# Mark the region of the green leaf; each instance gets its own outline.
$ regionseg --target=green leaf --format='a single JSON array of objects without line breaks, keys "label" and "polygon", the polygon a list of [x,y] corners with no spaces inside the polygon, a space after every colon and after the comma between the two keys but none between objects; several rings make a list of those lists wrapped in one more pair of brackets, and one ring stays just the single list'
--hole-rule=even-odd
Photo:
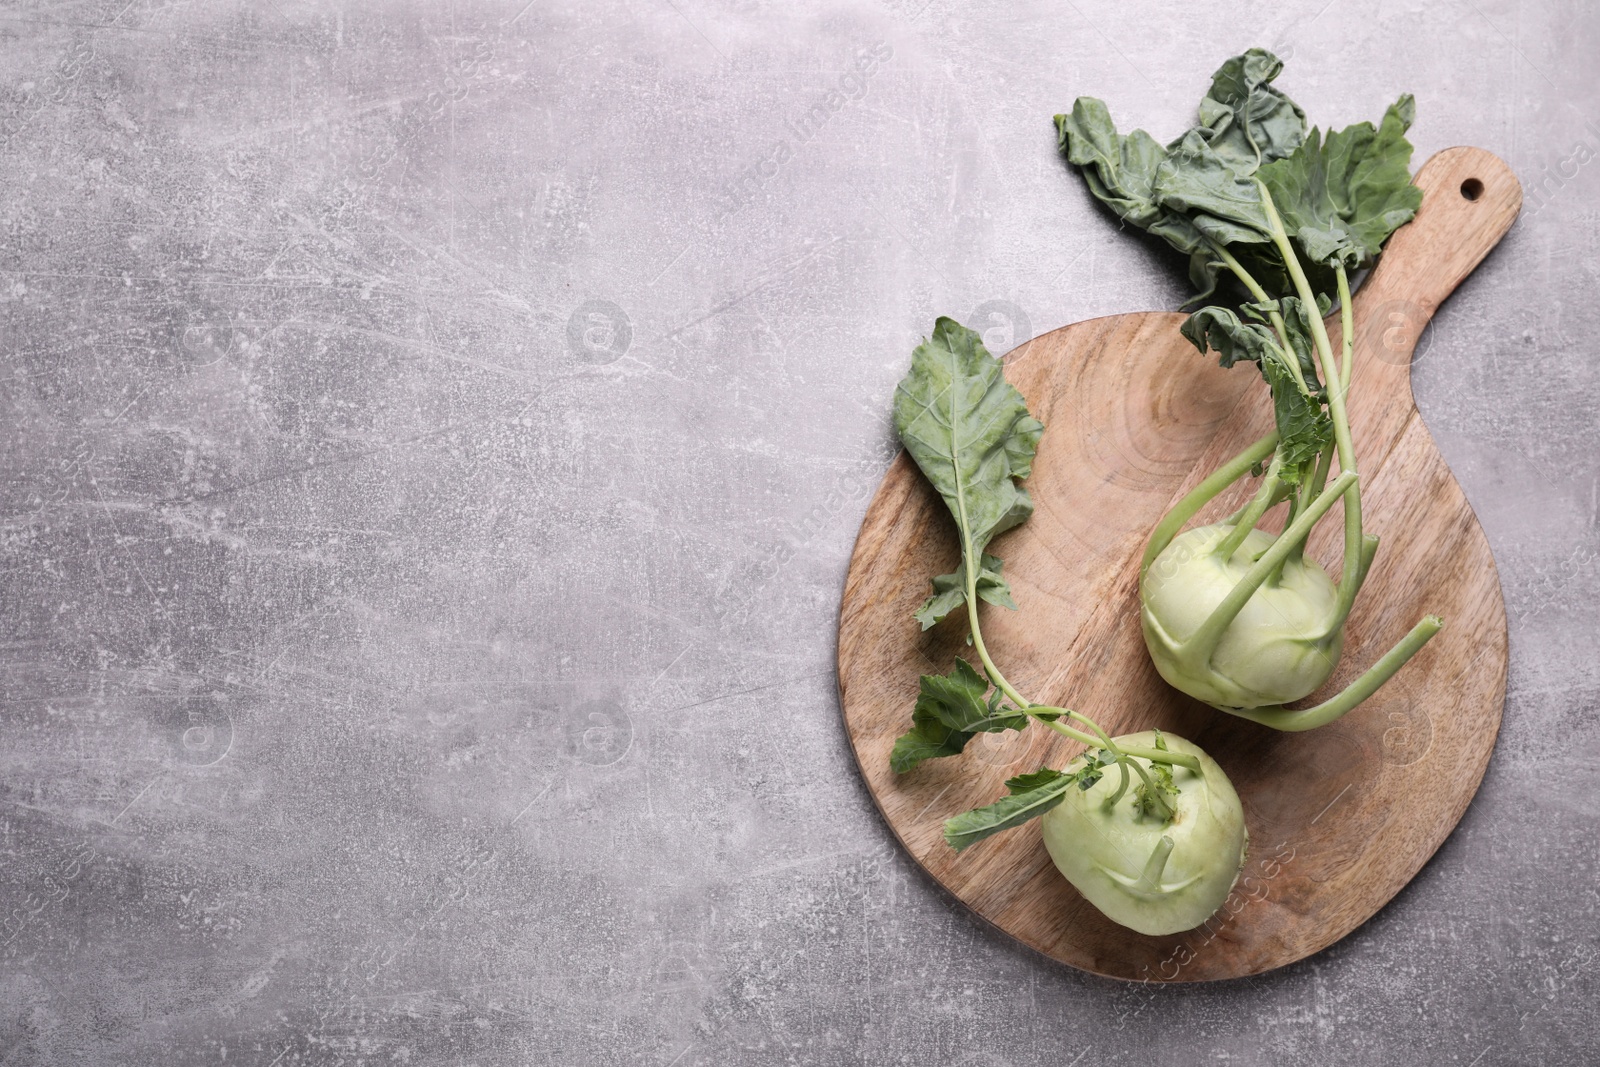
[{"label": "green leaf", "polygon": [[[980,555],[994,536],[1023,522],[1033,513],[1033,502],[1016,481],[1029,475],[1043,424],[1030,416],[1020,393],[1005,380],[1001,362],[988,353],[977,334],[945,316],[938,319],[932,337],[914,350],[911,369],[897,388],[894,403],[894,425],[909,454],[943,498],[957,524],[963,546],[963,566],[974,556],[981,556],[980,574],[991,574],[978,591],[984,599],[1011,606],[1009,591],[999,576],[1000,560]],[[935,618],[950,608],[941,603],[924,605],[923,611]],[[950,592],[936,583],[934,602]]]},{"label": "green leaf", "polygon": [[1045,767],[1036,771],[1012,777],[1005,782],[1005,786],[1010,794],[1025,793],[1051,784],[1068,775],[1064,772]]},{"label": "green leaf", "polygon": [[[1153,189],[1157,170],[1168,154],[1147,132],[1138,129],[1126,136],[1119,135],[1103,101],[1089,97],[1079,97],[1070,115],[1055,115],[1059,149],[1080,171],[1092,194],[1122,220],[1163,239],[1179,251],[1191,255],[1191,275],[1200,272],[1214,283],[1216,271],[1204,272],[1212,254],[1204,238],[1189,220],[1162,207],[1155,199]],[[1199,281],[1196,288],[1209,289]]]},{"label": "green leaf", "polygon": [[976,733],[1025,729],[1029,722],[1028,716],[1014,709],[1002,707],[998,701],[986,699],[989,683],[970,663],[958,657],[950,675],[925,675],[921,677],[919,696],[914,708],[912,729],[897,739],[890,758],[891,768],[898,773],[904,773],[924,760],[959,754]]},{"label": "green leaf", "polygon": [[[954,573],[934,577],[931,581],[935,593],[913,614],[925,631],[934,626],[950,612],[966,603],[966,566],[964,561]],[[1011,596],[1009,586],[1001,576],[1002,561],[993,555],[983,554],[976,585],[979,598],[989,603],[1015,610],[1017,606]]]},{"label": "green leaf", "polygon": [[[1009,795],[994,804],[966,812],[947,821],[944,832],[945,840],[958,851],[1003,830],[1015,827],[1043,814],[1063,801],[1072,787],[1087,791],[1103,777],[1103,767],[1116,760],[1099,758],[1093,753],[1085,753],[1083,766],[1075,771],[1059,771],[1044,767],[1036,771],[1013,777],[1005,782]],[[1102,749],[1100,757],[1111,756]]]},{"label": "green leaf", "polygon": [[1036,772],[1016,777],[1006,782],[1011,794],[996,803],[957,815],[945,823],[944,838],[952,848],[960,851],[996,833],[1025,823],[1043,814],[1063,801],[1067,793],[1078,781],[1078,775],[1042,769]]},{"label": "green leaf", "polygon": [[918,712],[913,713],[913,729],[897,738],[890,755],[891,769],[896,773],[906,773],[924,760],[958,755],[972,735],[950,730],[935,719]]},{"label": "green leaf", "polygon": [[[1263,244],[1270,240],[1270,230],[1254,178],[1261,164],[1291,155],[1306,138],[1304,111],[1270,84],[1282,70],[1282,62],[1266,50],[1254,49],[1227,60],[1214,74],[1211,89],[1199,107],[1199,124],[1169,144],[1152,182],[1150,197],[1171,215],[1183,217],[1206,239],[1218,245]],[[1214,288],[1215,270],[1200,273],[1205,264],[1191,260],[1190,278],[1205,295]]]},{"label": "green leaf", "polygon": [[1251,176],[1262,163],[1288,156],[1306,139],[1306,121],[1303,109],[1270,84],[1282,70],[1282,62],[1270,52],[1256,48],[1227,60],[1213,75],[1212,86],[1199,108],[1201,134],[1216,154],[1242,176]]},{"label": "green leaf", "polygon": [[1261,362],[1262,373],[1270,385],[1279,437],[1276,453],[1280,458],[1279,479],[1291,485],[1302,483],[1324,449],[1333,440],[1333,424],[1320,399],[1307,394],[1279,359],[1268,359]]},{"label": "green leaf", "polygon": [[1408,94],[1389,107],[1379,127],[1363,122],[1329,134],[1324,142],[1316,129],[1292,155],[1263,166],[1258,175],[1272,197],[1287,230],[1312,262],[1354,270],[1371,264],[1392,232],[1415,216],[1423,193],[1411,182],[1409,166],[1413,148],[1404,135],[1414,117],[1414,99]]},{"label": "green leaf", "polygon": [[[1291,296],[1270,303],[1245,305],[1246,314],[1259,321],[1247,322],[1228,308],[1209,306],[1192,313],[1179,329],[1202,353],[1208,349],[1218,352],[1221,365],[1227,368],[1242,360],[1256,362],[1271,391],[1278,433],[1279,479],[1292,485],[1301,483],[1332,436],[1332,422],[1325,409],[1322,386],[1316,374],[1309,321],[1303,302]],[[1290,352],[1286,352],[1278,345],[1275,333],[1264,324],[1268,311],[1281,312]],[[1303,389],[1284,360],[1292,355],[1306,384]],[[1326,313],[1327,306],[1319,306],[1319,313]]]},{"label": "green leaf", "polygon": [[[1311,395],[1320,399],[1325,392],[1318,376],[1314,354],[1315,346],[1310,320],[1303,303],[1298,297],[1289,296],[1269,302],[1245,304],[1242,309],[1248,316],[1259,322],[1266,322],[1268,311],[1279,311],[1284,322],[1289,350],[1294,357]],[[1324,317],[1331,308],[1331,301],[1326,294],[1318,293],[1318,317]]]},{"label": "green leaf", "polygon": [[1274,335],[1268,327],[1257,323],[1245,323],[1233,310],[1218,306],[1207,306],[1192,313],[1180,327],[1180,331],[1202,354],[1209,349],[1218,353],[1221,367],[1230,368],[1239,360],[1259,362],[1271,361],[1271,350],[1275,344]]},{"label": "green leaf", "polygon": [[1055,115],[1059,149],[1072,164],[1084,169],[1083,176],[1093,195],[1122,219],[1142,229],[1146,229],[1163,214],[1151,194],[1156,169],[1165,157],[1165,150],[1142,129],[1125,136],[1119,135],[1103,101],[1089,97],[1080,97],[1074,104],[1071,114]]},{"label": "green leaf", "polygon": [[[1278,302],[1292,352],[1295,357],[1306,386],[1304,390],[1286,367],[1272,361],[1262,363],[1262,372],[1271,389],[1279,441],[1276,451],[1280,459],[1279,479],[1290,485],[1303,484],[1321,453],[1333,441],[1333,423],[1326,409],[1325,390],[1318,377],[1313,355],[1314,345],[1311,329],[1311,311],[1297,297],[1285,297]],[[1332,304],[1324,294],[1318,294],[1318,306],[1314,313],[1320,318],[1328,313]]]},{"label": "green leaf", "polygon": [[988,719],[992,713],[986,695],[989,689],[988,681],[966,660],[958,658],[950,675],[923,675],[920,680],[920,690],[917,706],[951,729],[972,732],[969,724]]},{"label": "green leaf", "polygon": [[1169,147],[1167,157],[1157,169],[1153,190],[1156,202],[1173,213],[1184,215],[1204,237],[1219,245],[1264,243],[1270,240],[1270,230],[1258,188],[1250,175],[1235,169],[1232,161],[1221,156],[1207,140],[1202,129],[1197,126]]},{"label": "green leaf", "polygon": [[1254,49],[1226,61],[1214,74],[1211,89],[1200,104],[1198,124],[1164,148],[1142,130],[1119,136],[1103,101],[1080,96],[1069,115],[1056,115],[1059,148],[1080,169],[1093,195],[1124,220],[1161,238],[1191,257],[1189,276],[1203,296],[1214,290],[1217,275],[1207,241],[1224,245],[1263,243],[1269,239],[1266,219],[1253,178],[1261,163],[1285,157],[1301,145],[1307,133],[1304,112],[1271,83],[1282,70],[1282,62],[1265,50]]},{"label": "green leaf", "polygon": [[1140,815],[1159,818],[1169,821],[1175,808],[1170,799],[1179,796],[1170,767],[1164,764],[1150,763],[1148,769],[1154,789],[1141,784],[1135,792],[1135,807]]}]

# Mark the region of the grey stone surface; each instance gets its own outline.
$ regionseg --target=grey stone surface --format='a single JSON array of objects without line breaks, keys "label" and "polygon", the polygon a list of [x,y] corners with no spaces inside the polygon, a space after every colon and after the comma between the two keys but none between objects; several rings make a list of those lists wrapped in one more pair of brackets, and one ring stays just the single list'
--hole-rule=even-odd
[{"label": "grey stone surface", "polygon": [[[1596,360],[1600,14],[1579,1],[1226,4],[526,0],[376,3],[11,2],[0,13],[3,630],[0,723],[0,1064],[973,1064],[1591,1064],[1600,1060],[1595,641],[1600,625]],[[1461,142],[1493,149],[1545,192],[1439,317],[1415,380],[1421,409],[1490,534],[1511,612],[1512,678],[1498,755],[1465,822],[1410,887],[1361,930],[1320,956],[1254,980],[1188,988],[1119,986],[1041,960],[954,905],[898,851],[863,791],[839,725],[832,667],[836,602],[865,497],[893,453],[886,408],[911,346],[937,314],[980,315],[997,346],[1092,315],[1173,305],[1181,292],[1171,266],[1116,233],[1055,156],[1049,117],[1085,92],[1162,136],[1181,129],[1219,59],[1258,42],[1293,56],[1283,84],[1323,123],[1372,117],[1403,88],[1418,95],[1418,156]]]}]

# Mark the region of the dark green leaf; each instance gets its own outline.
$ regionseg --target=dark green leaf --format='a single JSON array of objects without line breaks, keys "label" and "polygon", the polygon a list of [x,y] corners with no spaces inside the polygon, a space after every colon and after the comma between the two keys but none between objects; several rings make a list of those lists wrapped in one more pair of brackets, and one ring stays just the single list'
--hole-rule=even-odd
[{"label": "dark green leaf", "polygon": [[1370,264],[1389,235],[1413,217],[1421,201],[1421,191],[1411,183],[1409,168],[1412,147],[1404,135],[1414,116],[1414,100],[1407,94],[1388,109],[1378,129],[1365,122],[1328,134],[1325,143],[1316,129],[1293,155],[1261,167],[1259,176],[1271,195],[1287,230],[1310,260],[1329,266],[1341,265],[1350,271]]},{"label": "dark green leaf", "polygon": [[1137,130],[1126,137],[1119,135],[1104,103],[1092,97],[1080,97],[1074,104],[1072,112],[1055,116],[1059,149],[1071,163],[1083,169],[1083,177],[1094,195],[1120,218],[1146,230],[1162,213],[1150,194],[1156,169],[1165,156],[1163,148],[1143,130]]},{"label": "dark green leaf", "polygon": [[[1316,373],[1309,322],[1302,302],[1292,296],[1266,304],[1245,305],[1246,314],[1259,321],[1246,322],[1228,308],[1209,306],[1190,315],[1179,329],[1202,353],[1209,348],[1219,353],[1221,366],[1228,367],[1241,360],[1257,362],[1270,388],[1280,440],[1277,451],[1281,459],[1279,478],[1289,484],[1300,484],[1331,437],[1333,425],[1324,407],[1321,384]],[[1285,354],[1272,330],[1264,325],[1268,311],[1280,311],[1290,348],[1307,386],[1303,389],[1283,360]]]},{"label": "dark green leaf", "polygon": [[[1264,303],[1253,303],[1242,306],[1246,315],[1259,322],[1267,322],[1266,313],[1273,310],[1280,312],[1287,333],[1288,351],[1295,356],[1297,365],[1311,395],[1320,399],[1323,394],[1323,387],[1318,376],[1314,353],[1315,347],[1311,324],[1303,302],[1296,297],[1290,296]],[[1318,318],[1326,316],[1331,307],[1331,301],[1326,294],[1318,293]]]},{"label": "dark green leaf", "polygon": [[[1187,218],[1169,211],[1156,202],[1153,190],[1157,169],[1166,157],[1166,150],[1142,129],[1123,137],[1117,131],[1102,100],[1083,96],[1074,103],[1072,114],[1055,116],[1059,148],[1074,165],[1078,166],[1092,194],[1120,219],[1165,240],[1180,252],[1201,257],[1191,270],[1204,272],[1211,254],[1204,238]],[[1215,270],[1208,275],[1214,282]]]},{"label": "dark green leaf", "polygon": [[[1304,483],[1319,456],[1333,439],[1333,423],[1325,407],[1324,389],[1318,377],[1313,355],[1314,343],[1311,331],[1311,312],[1298,297],[1286,297],[1278,302],[1292,353],[1295,357],[1306,386],[1304,391],[1286,367],[1263,363],[1262,371],[1271,389],[1280,441],[1276,450],[1281,462],[1279,479],[1291,485]],[[1319,318],[1326,315],[1331,305],[1324,294],[1319,294],[1316,314]]]},{"label": "dark green leaf", "polygon": [[1252,175],[1260,164],[1290,155],[1306,138],[1305,114],[1294,102],[1270,84],[1282,70],[1282,62],[1270,52],[1257,48],[1228,60],[1214,73],[1211,89],[1199,106],[1200,130],[1214,151],[1242,176]]},{"label": "dark green leaf", "polygon": [[[1275,246],[1271,243],[1255,245],[1235,245],[1231,250],[1241,263],[1268,293],[1286,294],[1295,292],[1295,286]],[[1319,298],[1329,296],[1336,291],[1336,280],[1332,269],[1316,262],[1302,261],[1302,268],[1314,293],[1319,294]]]},{"label": "dark green leaf", "polygon": [[1278,359],[1268,359],[1261,362],[1262,373],[1270,385],[1279,437],[1277,453],[1281,461],[1278,478],[1289,484],[1300,484],[1333,436],[1333,424],[1321,401],[1303,391],[1288,370]]},{"label": "dark green leaf", "polygon": [[1270,240],[1270,230],[1258,188],[1252,178],[1234,169],[1230,161],[1221,157],[1206,139],[1201,128],[1194,128],[1170,147],[1166,158],[1157,169],[1153,190],[1156,203],[1174,213],[1184,215],[1203,236],[1218,245],[1261,243]]},{"label": "dark green leaf", "polygon": [[1368,142],[1362,129],[1366,124],[1330,134],[1327,145],[1331,173],[1345,175],[1345,181],[1334,189],[1335,203],[1366,255],[1357,266],[1364,266],[1377,255],[1388,236],[1415,216],[1423,194],[1411,181],[1409,167],[1413,147],[1404,136],[1415,117],[1415,100],[1407,93],[1387,110],[1378,130]]},{"label": "dark green leaf", "polygon": [[1192,313],[1181,325],[1180,331],[1202,354],[1209,349],[1218,353],[1221,366],[1229,368],[1239,361],[1267,362],[1271,360],[1271,350],[1275,344],[1274,335],[1268,327],[1257,323],[1244,323],[1233,310],[1218,306],[1207,306]]},{"label": "dark green leaf", "polygon": [[917,708],[924,710],[949,728],[969,733],[1025,728],[1028,719],[1023,713],[991,705],[986,696],[989,686],[988,680],[965,660],[958,658],[950,675],[925,675],[921,677]]},{"label": "dark green leaf", "polygon": [[1082,757],[1083,763],[1076,771],[1060,771],[1044,768],[1008,779],[1005,784],[1009,795],[992,805],[966,812],[947,821],[944,833],[946,841],[958,851],[1000,831],[1020,825],[1043,814],[1061,802],[1072,787],[1087,791],[1103,777],[1105,763],[1088,752]]}]

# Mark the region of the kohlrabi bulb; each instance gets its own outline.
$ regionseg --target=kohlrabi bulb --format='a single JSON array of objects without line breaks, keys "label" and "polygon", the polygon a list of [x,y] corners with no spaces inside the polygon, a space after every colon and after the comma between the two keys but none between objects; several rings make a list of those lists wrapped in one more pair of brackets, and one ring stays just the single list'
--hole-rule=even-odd
[{"label": "kohlrabi bulb", "polygon": [[1324,684],[1337,666],[1343,645],[1343,626],[1329,625],[1338,615],[1337,587],[1316,562],[1303,557],[1285,561],[1280,581],[1264,583],[1255,591],[1226,630],[1207,661],[1200,661],[1183,646],[1274,541],[1273,535],[1253,529],[1230,558],[1224,559],[1215,550],[1232,529],[1225,524],[1194,528],[1174,538],[1145,571],[1141,585],[1143,633],[1153,661],[1166,682],[1197,699],[1222,708],[1255,708],[1288,703],[1305,697]]},{"label": "kohlrabi bulb", "polygon": [[[1056,866],[1090,903],[1113,921],[1143,934],[1162,935],[1193,929],[1211,916],[1226,900],[1245,862],[1247,835],[1240,799],[1222,768],[1193,743],[1166,733],[1162,737],[1168,750],[1197,757],[1200,771],[1171,766],[1172,782],[1179,791],[1166,797],[1176,815],[1169,821],[1147,811],[1139,798],[1137,774],[1115,803],[1110,803],[1122,784],[1118,768],[1109,766],[1098,782],[1088,790],[1070,789],[1065,800],[1042,816],[1043,839]],[[1115,738],[1118,745],[1151,747],[1157,739],[1154,731]],[[1075,771],[1084,764],[1082,756],[1066,769]]]}]

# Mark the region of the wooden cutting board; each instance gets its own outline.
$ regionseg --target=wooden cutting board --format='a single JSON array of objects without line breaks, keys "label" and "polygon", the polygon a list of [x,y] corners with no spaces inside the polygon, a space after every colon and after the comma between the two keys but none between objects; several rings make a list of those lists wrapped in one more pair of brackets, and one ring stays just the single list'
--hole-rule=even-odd
[{"label": "wooden cutting board", "polygon": [[[1521,187],[1505,163],[1483,150],[1456,147],[1433,156],[1415,178],[1425,195],[1417,218],[1394,235],[1376,270],[1355,297],[1356,359],[1349,412],[1362,476],[1365,527],[1383,541],[1351,619],[1343,662],[1319,700],[1362,671],[1426,612],[1443,615],[1446,628],[1376,696],[1332,726],[1285,734],[1217,712],[1167,687],[1148,660],[1140,629],[1137,569],[1149,532],[1174,502],[1226,459],[1271,428],[1271,406],[1259,375],[1249,368],[1222,369],[1179,336],[1180,313],[1138,313],[1084,321],[1034,339],[1008,354],[1007,375],[1046,427],[1028,486],[1037,506],[1032,520],[995,541],[1020,611],[983,607],[986,642],[1010,680],[1032,700],[1081,709],[1114,735],[1158,727],[1197,742],[1223,766],[1242,797],[1250,838],[1249,858],[1233,896],[1205,926],[1173,936],[1142,936],[1106,920],[1054,869],[1034,822],[956,854],[940,838],[945,819],[1001,797],[1008,775],[1066,763],[1079,746],[1037,726],[1021,733],[978,735],[964,753],[896,776],[887,763],[893,740],[909,726],[920,673],[945,672],[967,648],[964,612],[923,635],[912,618],[932,575],[953,571],[959,558],[954,527],[939,499],[904,453],[895,460],[870,504],[854,550],[841,607],[837,665],[844,719],[867,786],[900,842],[937,882],[995,926],[1054,959],[1106,976],[1134,980],[1208,980],[1257,974],[1315,953],[1357,928],[1408,883],[1456,825],[1481,781],[1501,720],[1507,665],[1506,617],[1494,561],[1479,524],[1418,414],[1409,384],[1412,355],[1433,312],[1507,232],[1521,206]],[[1341,532],[1336,516],[1321,523],[1308,551],[1336,576]],[[1242,504],[1251,488],[1241,483],[1195,520],[1212,522]],[[1476,352],[1424,351],[1419,359],[1472,359]]]}]

